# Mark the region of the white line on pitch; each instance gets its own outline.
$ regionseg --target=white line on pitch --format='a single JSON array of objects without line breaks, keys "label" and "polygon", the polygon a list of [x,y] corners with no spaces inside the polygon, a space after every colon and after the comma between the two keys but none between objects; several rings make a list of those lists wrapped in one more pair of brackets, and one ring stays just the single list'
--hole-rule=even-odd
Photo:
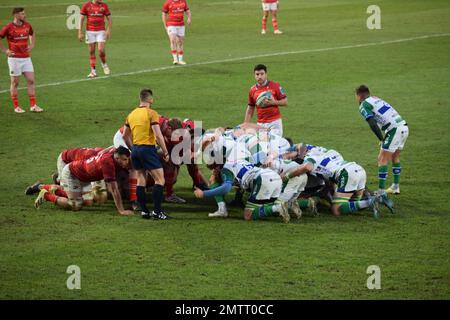
[{"label": "white line on pitch", "polygon": [[[78,79],[37,85],[36,88],[64,85],[65,84],[70,84],[88,81],[100,80],[110,78],[134,75],[145,73],[151,73],[160,71],[176,69],[180,70],[184,68],[191,67],[213,64],[233,62],[253,59],[295,54],[299,54],[321,52],[340,50],[347,49],[358,48],[405,42],[430,38],[450,36],[450,33],[445,33],[441,34],[436,34],[420,36],[416,37],[367,43],[352,45],[333,47],[292,51],[273,53],[242,57],[208,61],[189,64],[183,67],[177,66],[167,66],[141,70],[115,74],[108,76],[102,76],[91,79],[86,78],[82,79]],[[9,92],[9,90],[1,90],[0,94]],[[27,89],[25,87],[20,87],[19,90]]]}]

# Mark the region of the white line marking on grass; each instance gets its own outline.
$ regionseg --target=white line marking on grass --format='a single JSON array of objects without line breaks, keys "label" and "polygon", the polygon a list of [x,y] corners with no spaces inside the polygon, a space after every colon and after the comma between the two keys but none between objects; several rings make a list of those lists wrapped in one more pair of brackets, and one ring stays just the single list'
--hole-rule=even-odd
[{"label": "white line marking on grass", "polygon": [[[146,69],[135,71],[115,74],[108,76],[102,76],[91,79],[86,78],[82,79],[78,79],[37,85],[36,88],[56,86],[97,80],[142,74],[175,69],[180,70],[184,68],[206,65],[233,62],[262,58],[279,56],[297,54],[313,53],[358,48],[406,42],[417,40],[441,37],[450,36],[450,33],[444,33],[442,34],[436,34],[393,40],[388,40],[379,42],[375,42],[344,46],[323,48],[281,52],[234,58],[193,63],[182,67],[178,66],[168,66]],[[1,90],[0,94],[9,92],[9,90]],[[23,90],[27,87],[20,87],[19,90]]]}]

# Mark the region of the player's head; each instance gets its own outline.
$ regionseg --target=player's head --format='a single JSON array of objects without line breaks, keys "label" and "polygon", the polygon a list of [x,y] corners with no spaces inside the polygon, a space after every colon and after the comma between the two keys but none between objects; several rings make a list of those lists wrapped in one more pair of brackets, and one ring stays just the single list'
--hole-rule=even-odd
[{"label": "player's head", "polygon": [[259,64],[254,67],[254,72],[255,80],[256,80],[258,84],[262,85],[263,84],[267,81],[267,68],[266,66],[262,64]]},{"label": "player's head", "polygon": [[365,85],[359,85],[355,90],[355,95],[356,99],[358,102],[362,102],[364,100],[368,97],[370,96],[370,92],[369,88]]},{"label": "player's head", "polygon": [[25,12],[25,8],[21,7],[15,7],[14,9],[13,7],[12,13],[13,17],[18,20],[23,22],[25,20],[26,16]]},{"label": "player's head", "polygon": [[154,100],[153,97],[153,93],[151,89],[147,88],[143,89],[142,89],[140,93],[140,102],[152,104]]},{"label": "player's head", "polygon": [[127,168],[129,163],[130,155],[130,151],[128,148],[121,146],[120,146],[115,150],[114,155],[114,159],[117,164],[123,168]]},{"label": "player's head", "polygon": [[170,140],[174,142],[180,142],[181,140],[181,136],[179,133],[175,135],[174,134],[175,131],[182,128],[182,123],[180,119],[178,118],[172,118],[167,121],[167,125],[162,132],[165,137]]}]

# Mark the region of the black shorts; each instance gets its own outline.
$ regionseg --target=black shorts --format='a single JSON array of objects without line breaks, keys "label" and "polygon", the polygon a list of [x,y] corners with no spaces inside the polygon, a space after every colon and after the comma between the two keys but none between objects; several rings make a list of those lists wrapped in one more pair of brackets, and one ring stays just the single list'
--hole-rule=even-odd
[{"label": "black shorts", "polygon": [[133,145],[131,155],[132,164],[134,169],[139,170],[152,170],[162,168],[162,165],[157,153],[156,147],[153,145]]}]

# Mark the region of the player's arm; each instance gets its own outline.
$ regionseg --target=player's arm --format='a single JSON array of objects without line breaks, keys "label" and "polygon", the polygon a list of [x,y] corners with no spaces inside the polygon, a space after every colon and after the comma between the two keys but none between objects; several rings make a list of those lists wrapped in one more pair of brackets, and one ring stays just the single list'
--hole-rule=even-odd
[{"label": "player's arm", "polygon": [[10,57],[14,56],[14,53],[8,48],[7,48],[3,46],[3,41],[1,40],[7,36],[8,30],[8,26],[4,26],[0,31],[0,48],[1,52],[5,53],[8,57]]},{"label": "player's arm", "polygon": [[383,135],[376,121],[373,117],[367,119],[366,120],[369,125],[371,129],[380,141],[383,141],[384,139]]},{"label": "player's arm", "polygon": [[252,106],[248,105],[247,108],[245,115],[244,123],[246,123],[250,122],[253,116],[255,108],[255,106]]},{"label": "player's arm", "polygon": [[117,181],[112,181],[106,183],[108,190],[112,195],[117,209],[120,214],[123,215],[133,215],[133,212],[129,210],[125,210],[123,206],[122,199],[118,186]]},{"label": "player's arm", "polygon": [[281,175],[281,176],[284,181],[289,179],[295,177],[302,175],[302,174],[311,172],[314,168],[314,164],[308,161],[306,162],[297,168],[293,171],[284,175]]},{"label": "player's arm", "polygon": [[165,141],[160,128],[159,123],[155,122],[157,123],[152,124],[152,126],[151,127],[155,135],[157,143],[161,148],[163,152],[163,158],[166,163],[169,159],[169,154],[166,146]]},{"label": "player's arm", "polygon": [[221,185],[215,188],[204,191],[198,188],[195,188],[194,194],[197,198],[212,197],[222,195],[224,195],[231,191],[234,178],[232,173],[230,172],[226,169],[224,169],[222,173],[222,181],[223,181]]},{"label": "player's arm", "polygon": [[111,34],[112,22],[112,18],[110,13],[107,17],[107,25],[108,25],[105,33],[106,39],[110,39],[109,38]]},{"label": "player's arm", "polygon": [[80,16],[79,27],[78,38],[81,43],[83,40],[84,35],[83,34],[83,29],[84,25],[85,15],[81,14]]},{"label": "player's arm", "polygon": [[32,52],[31,51],[35,46],[36,40],[36,36],[34,32],[32,32],[34,33],[29,36],[29,45],[27,49],[28,52]]},{"label": "player's arm", "polygon": [[162,14],[162,20],[164,28],[167,30],[167,24],[166,26],[168,13],[163,11]]},{"label": "player's arm", "polygon": [[124,130],[123,134],[123,138],[128,148],[131,150],[133,144],[132,141],[132,132],[129,126],[127,125],[126,124]]},{"label": "player's arm", "polygon": [[190,9],[189,8],[186,12],[187,18],[187,24],[190,25],[191,25],[192,19],[192,17]]}]

